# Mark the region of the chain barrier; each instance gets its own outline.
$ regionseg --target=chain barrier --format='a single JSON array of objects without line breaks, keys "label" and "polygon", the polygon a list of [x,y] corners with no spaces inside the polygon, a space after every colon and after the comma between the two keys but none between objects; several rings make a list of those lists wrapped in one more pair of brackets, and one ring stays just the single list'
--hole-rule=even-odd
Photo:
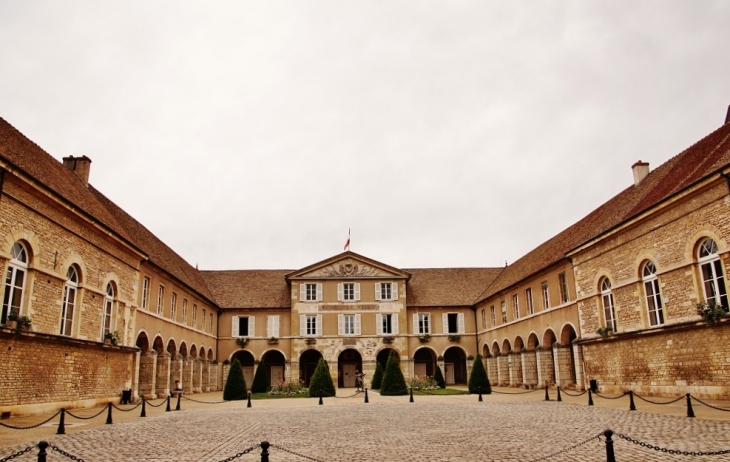
[{"label": "chain barrier", "polygon": [[589,390],[585,390],[582,392],[574,394],[566,391],[565,389],[561,388],[560,389],[561,393],[573,397],[579,397],[587,393],[588,391]]},{"label": "chain barrier", "polygon": [[108,405],[103,407],[101,411],[96,414],[92,416],[86,417],[78,416],[74,414],[67,410],[64,412],[70,416],[77,419],[84,420],[89,420],[94,418],[100,415],[104,412],[108,410]]},{"label": "chain barrier", "polygon": [[227,400],[211,402],[207,401],[203,401],[190,398],[184,395],[181,395],[181,398],[190,401],[202,404],[221,404],[226,403],[230,401],[242,400],[246,399],[246,396],[237,399],[231,400],[225,401]]},{"label": "chain barrier", "polygon": [[357,390],[354,394],[346,396],[339,396],[327,393],[328,392],[321,391],[319,395],[315,396],[316,397],[332,397],[342,399],[351,398],[357,396],[362,393],[364,393],[364,391]]},{"label": "chain barrier", "polygon": [[261,446],[260,444],[256,444],[248,448],[243,451],[236,454],[220,461],[218,462],[230,462],[249,453],[255,449]]},{"label": "chain barrier", "polygon": [[147,404],[148,405],[157,408],[157,407],[161,407],[162,405],[166,404],[168,398],[163,398],[163,401],[160,403],[156,405],[152,404],[149,400],[145,400]]},{"label": "chain barrier", "polygon": [[69,453],[63,450],[52,444],[49,444],[49,447],[54,451],[68,458],[69,459],[79,462],[85,462],[84,459],[80,458]]},{"label": "chain barrier", "polygon": [[33,450],[33,446],[29,446],[24,449],[11,455],[4,458],[0,459],[0,462],[6,462],[16,458]]},{"label": "chain barrier", "polygon": [[[604,399],[615,400],[615,399],[619,399],[627,395],[627,393],[624,393],[618,396],[614,397],[604,396],[602,395],[597,392],[593,393],[593,394]],[[561,389],[561,391],[565,391],[563,390]]]},{"label": "chain barrier", "polygon": [[541,389],[535,389],[519,392],[503,392],[492,389],[491,393],[508,395],[512,395],[525,394],[541,391],[544,391]]},{"label": "chain barrier", "polygon": [[111,404],[112,407],[122,412],[128,412],[132,411],[136,409],[143,404],[141,403],[143,402],[138,403],[138,404],[131,408],[127,409],[122,408],[112,403]]},{"label": "chain barrier", "polygon": [[715,451],[683,451],[660,447],[636,440],[622,434],[617,434],[618,437],[631,443],[654,450],[675,455],[700,456],[709,456],[730,454],[730,449]]},{"label": "chain barrier", "polygon": [[699,403],[705,406],[718,410],[728,412],[730,412],[730,408],[726,408],[718,407],[702,401],[695,397],[690,395],[691,399],[693,399]]},{"label": "chain barrier", "polygon": [[318,459],[298,453],[280,446],[272,443],[269,447],[275,448],[293,455],[309,460],[316,462],[325,462]]},{"label": "chain barrier", "polygon": [[601,433],[577,444],[567,448],[565,448],[552,454],[541,457],[537,459],[534,459],[530,462],[536,462],[546,460],[555,457],[555,456],[569,452],[596,439],[600,441],[600,437],[604,434]]},{"label": "chain barrier", "polygon": [[32,426],[24,427],[19,427],[5,424],[1,422],[0,421],[0,426],[11,429],[18,430],[23,430],[36,428],[49,422],[61,413],[60,409],[58,412],[50,417],[44,421]]},{"label": "chain barrier", "polygon": [[678,398],[674,400],[666,402],[656,402],[646,399],[635,393],[634,393],[633,397],[634,396],[648,403],[658,405],[671,404],[675,403],[683,399],[685,399],[685,396],[681,396]]}]

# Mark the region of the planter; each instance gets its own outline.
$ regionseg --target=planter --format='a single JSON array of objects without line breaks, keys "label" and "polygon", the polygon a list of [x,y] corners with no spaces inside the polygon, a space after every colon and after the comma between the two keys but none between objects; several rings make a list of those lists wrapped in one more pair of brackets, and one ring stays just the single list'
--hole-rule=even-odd
[{"label": "planter", "polygon": [[6,327],[10,329],[17,329],[17,321],[13,320],[8,320],[6,323]]},{"label": "planter", "polygon": [[307,338],[305,341],[305,342],[307,345],[311,345],[316,344],[316,339],[312,338]]}]

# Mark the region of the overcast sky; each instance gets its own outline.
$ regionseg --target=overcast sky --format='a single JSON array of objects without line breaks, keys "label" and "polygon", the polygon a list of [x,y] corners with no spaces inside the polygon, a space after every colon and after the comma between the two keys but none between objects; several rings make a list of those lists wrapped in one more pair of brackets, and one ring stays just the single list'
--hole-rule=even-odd
[{"label": "overcast sky", "polygon": [[300,268],[342,252],[351,227],[353,251],[397,267],[501,266],[514,261],[633,183],[630,166],[640,159],[656,167],[722,125],[730,100],[730,1],[428,1],[184,2],[0,1],[0,115],[56,158],[85,155],[93,159],[90,182],[191,263],[203,269]]}]

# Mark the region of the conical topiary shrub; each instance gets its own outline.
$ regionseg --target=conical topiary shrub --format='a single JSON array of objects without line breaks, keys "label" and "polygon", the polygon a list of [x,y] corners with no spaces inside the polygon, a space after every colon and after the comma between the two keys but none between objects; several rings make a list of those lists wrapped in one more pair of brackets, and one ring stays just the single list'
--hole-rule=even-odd
[{"label": "conical topiary shrub", "polygon": [[400,366],[398,358],[395,352],[391,352],[386,367],[381,384],[380,391],[380,395],[405,395],[408,391]]},{"label": "conical topiary shrub", "polygon": [[231,365],[224,389],[223,397],[223,401],[242,400],[247,398],[247,388],[241,365],[237,358],[235,359]]},{"label": "conical topiary shrub", "polygon": [[469,392],[472,394],[482,393],[483,394],[491,394],[491,387],[482,359],[481,355],[478,354],[474,360],[474,361],[468,384]]},{"label": "conical topiary shrub", "polygon": [[438,385],[440,389],[444,389],[446,386],[445,382],[440,366],[436,365],[436,370],[434,375],[434,379]]},{"label": "conical topiary shrub", "polygon": [[270,383],[268,375],[266,371],[266,367],[263,361],[261,361],[258,366],[255,374],[251,388],[251,393],[266,393],[270,388]]},{"label": "conical topiary shrub", "polygon": [[380,363],[376,362],[376,367],[371,383],[371,388],[377,390],[381,388],[381,386],[383,375],[383,369]]},{"label": "conical topiary shrub", "polygon": [[335,396],[335,389],[329,369],[323,358],[320,358],[310,381],[309,388],[309,393],[310,397],[320,397],[320,391],[322,396]]}]

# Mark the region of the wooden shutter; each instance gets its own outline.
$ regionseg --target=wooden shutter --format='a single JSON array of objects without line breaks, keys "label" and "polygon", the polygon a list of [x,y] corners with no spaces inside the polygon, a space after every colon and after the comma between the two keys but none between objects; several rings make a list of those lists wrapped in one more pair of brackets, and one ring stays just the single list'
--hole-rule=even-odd
[{"label": "wooden shutter", "polygon": [[458,327],[458,333],[463,334],[465,333],[465,322],[464,313],[459,313],[457,317]]},{"label": "wooden shutter", "polygon": [[323,315],[320,314],[316,315],[316,334],[317,336],[321,336],[322,334],[322,316]]},{"label": "wooden shutter", "polygon": [[381,299],[381,283],[375,283],[375,299],[376,301],[380,301]]},{"label": "wooden shutter", "polygon": [[273,315],[268,317],[267,322],[267,338],[275,337],[279,337],[279,315]]},{"label": "wooden shutter", "polygon": [[234,337],[238,337],[239,321],[239,316],[232,316],[232,320],[231,321],[232,327],[231,336]]},{"label": "wooden shutter", "polygon": [[338,314],[338,335],[344,335],[344,315],[342,314]]},{"label": "wooden shutter", "polygon": [[393,282],[395,283],[392,283],[392,290],[391,295],[393,301],[398,300],[398,286],[397,282]]},{"label": "wooden shutter", "polygon": [[321,283],[317,283],[316,286],[316,301],[322,301],[322,285]]},{"label": "wooden shutter", "polygon": [[419,324],[418,319],[419,315],[417,314],[413,314],[413,329],[414,333],[419,334],[421,333],[419,328]]},{"label": "wooden shutter", "polygon": [[399,322],[398,324],[399,314],[395,313],[391,315],[391,324],[392,334],[399,334]]},{"label": "wooden shutter", "polygon": [[354,286],[354,295],[355,301],[359,301],[360,299],[360,283],[355,283]]},{"label": "wooden shutter", "polygon": [[337,289],[338,291],[338,301],[344,301],[344,284],[342,283],[338,283]]},{"label": "wooden shutter", "polygon": [[442,313],[442,332],[445,333],[449,333],[448,324],[448,313]]},{"label": "wooden shutter", "polygon": [[300,301],[306,301],[306,284],[304,283],[300,283],[299,288],[300,286]]},{"label": "wooden shutter", "polygon": [[383,315],[381,314],[376,314],[376,335],[381,335],[383,334],[382,323]]},{"label": "wooden shutter", "polygon": [[254,337],[255,335],[255,317],[253,316],[249,316],[248,319],[248,337]]},{"label": "wooden shutter", "polygon": [[355,322],[354,329],[355,335],[361,335],[361,314],[355,314],[354,324]]},{"label": "wooden shutter", "polygon": [[306,336],[306,332],[307,332],[306,328],[307,316],[305,315],[300,315],[300,336]]}]

